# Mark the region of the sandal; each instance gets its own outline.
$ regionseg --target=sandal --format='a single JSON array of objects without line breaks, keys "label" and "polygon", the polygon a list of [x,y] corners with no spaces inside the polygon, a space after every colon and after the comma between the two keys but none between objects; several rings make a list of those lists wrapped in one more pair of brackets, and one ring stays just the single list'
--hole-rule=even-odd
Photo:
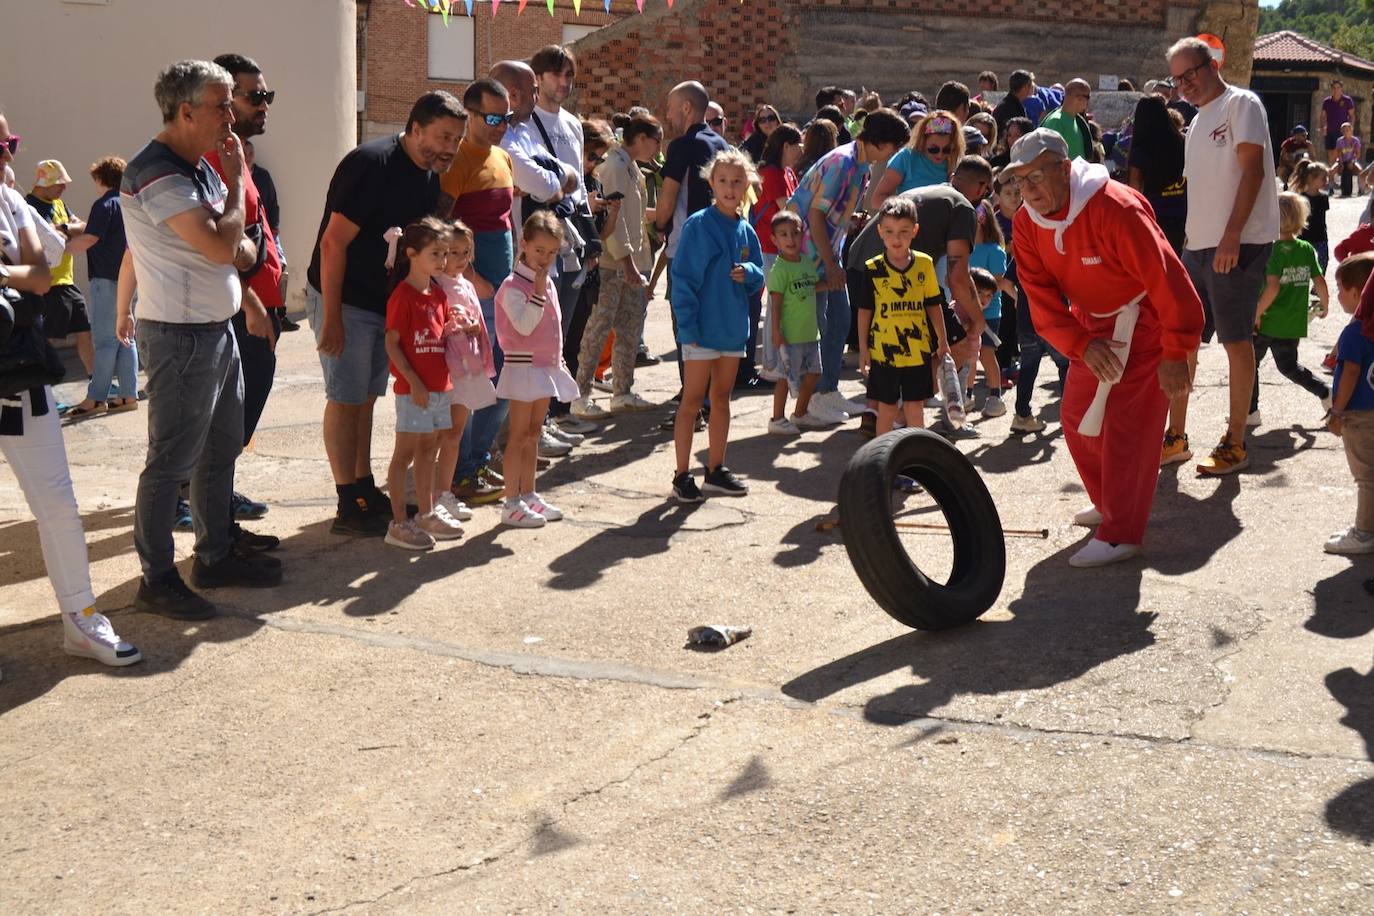
[{"label": "sandal", "polygon": [[67,411],[64,416],[67,419],[79,419],[89,417],[106,412],[108,406],[103,402],[96,402],[90,407],[74,406]]},{"label": "sandal", "polygon": [[111,414],[137,410],[138,404],[137,399],[125,398],[118,403],[110,402],[106,402],[106,412]]}]

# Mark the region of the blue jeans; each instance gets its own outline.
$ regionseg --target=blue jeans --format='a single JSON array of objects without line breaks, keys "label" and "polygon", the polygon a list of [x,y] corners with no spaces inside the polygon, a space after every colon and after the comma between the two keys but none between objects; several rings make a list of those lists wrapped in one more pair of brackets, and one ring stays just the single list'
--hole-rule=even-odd
[{"label": "blue jeans", "polygon": [[1026,298],[1021,295],[1017,307],[1017,340],[1020,351],[1019,373],[1016,385],[1015,412],[1017,416],[1028,417],[1032,415],[1031,402],[1042,357],[1048,355],[1057,367],[1062,392],[1069,361],[1045,341],[1034,330]]},{"label": "blue jeans", "polygon": [[850,323],[850,304],[847,287],[825,292],[817,291],[817,317],[821,338],[821,376],[815,392],[822,394],[837,390]]},{"label": "blue jeans", "polygon": [[[495,404],[472,413],[463,432],[459,460],[455,471],[454,484],[464,478],[472,477],[491,460],[491,447],[508,412],[508,400],[498,399]],[[480,304],[488,329],[494,333],[491,339],[494,365],[499,376],[504,360],[503,352],[494,334],[495,322],[495,308],[494,299],[482,299]]]},{"label": "blue jeans", "polygon": [[138,387],[137,382],[138,360],[137,351],[131,346],[127,347],[121,344],[116,336],[116,281],[93,278],[89,282],[89,314],[91,319],[94,356],[91,379],[88,385],[87,398],[94,401],[105,401],[110,398],[112,378],[117,374],[120,394],[124,399],[136,397]]},{"label": "blue jeans", "polygon": [[190,479],[190,500],[196,537],[195,551],[203,563],[214,565],[229,555],[232,536],[231,502],[235,462],[243,447],[243,381],[237,344],[229,321],[200,324],[177,324],[146,320],[139,323],[139,334],[147,348],[148,452],[137,488],[134,538],[145,580],[151,583],[175,573],[173,529],[178,492],[183,482]]}]

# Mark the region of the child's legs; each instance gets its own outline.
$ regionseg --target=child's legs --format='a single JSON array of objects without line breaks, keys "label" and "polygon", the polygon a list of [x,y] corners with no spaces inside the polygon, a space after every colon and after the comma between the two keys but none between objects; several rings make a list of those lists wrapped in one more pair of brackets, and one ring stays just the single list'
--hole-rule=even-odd
[{"label": "child's legs", "polygon": [[676,418],[674,433],[677,473],[687,472],[689,466],[696,419],[700,412],[711,380],[712,360],[684,360],[682,365],[684,376],[682,397]]},{"label": "child's legs", "polygon": [[516,498],[524,492],[520,487],[520,476],[526,462],[525,456],[528,451],[532,460],[536,453],[538,438],[538,428],[542,425],[544,412],[535,410],[535,402],[509,400],[508,435],[504,458],[504,483],[503,494],[506,499]]},{"label": "child's legs", "polygon": [[1349,411],[1345,417],[1342,437],[1349,466],[1358,489],[1357,507],[1355,525],[1361,530],[1369,532],[1374,531],[1374,411]]},{"label": "child's legs", "polygon": [[[1273,338],[1263,334],[1256,334],[1253,339],[1255,358],[1255,369],[1250,408],[1252,414],[1259,409],[1259,367],[1272,345],[1278,342]],[[1278,357],[1276,352],[1276,363]]]},{"label": "child's legs", "polygon": [[547,413],[551,398],[545,397],[533,402],[526,432],[525,449],[519,471],[519,495],[535,492],[535,478],[537,470],[537,448],[543,425],[544,418]]},{"label": "child's legs", "polygon": [[894,403],[879,402],[877,408],[876,432],[878,436],[893,431],[898,411],[898,405]]},{"label": "child's legs", "polygon": [[981,347],[980,354],[980,359],[988,388],[1000,391],[1002,385],[1000,367],[997,360],[996,349],[986,344]]},{"label": "child's legs", "polygon": [[1330,388],[1317,378],[1306,368],[1300,365],[1298,361],[1299,340],[1275,339],[1271,345],[1277,368],[1284,377],[1298,384],[1310,393],[1320,398],[1327,398],[1330,394]]},{"label": "child's legs", "polygon": [[730,400],[740,361],[738,357],[723,357],[712,360],[710,374],[710,391],[712,408],[710,413],[708,433],[709,445],[707,469],[721,466],[724,462],[730,423]]},{"label": "child's legs", "polygon": [[417,445],[424,434],[397,432],[395,446],[387,474],[388,491],[393,513],[393,519],[398,522],[403,522],[407,519],[405,492],[406,471],[412,465]]},{"label": "child's legs", "polygon": [[[786,414],[786,407],[789,390],[789,382],[785,379],[780,379],[775,384],[773,403],[773,419],[782,419]],[[799,407],[797,413],[802,413]]]},{"label": "child's legs", "polygon": [[451,424],[451,429],[440,431],[437,459],[436,484],[435,493],[448,490],[453,484],[468,416],[468,409],[463,405],[451,404],[449,408]]},{"label": "child's legs", "polygon": [[441,435],[450,431],[445,430],[419,436],[415,449],[413,467],[415,491],[420,515],[426,515],[433,510],[436,455],[439,451]]},{"label": "child's legs", "polygon": [[820,377],[820,373],[812,372],[804,375],[799,388],[795,411],[796,415],[805,415],[809,409],[809,403],[817,387]]}]

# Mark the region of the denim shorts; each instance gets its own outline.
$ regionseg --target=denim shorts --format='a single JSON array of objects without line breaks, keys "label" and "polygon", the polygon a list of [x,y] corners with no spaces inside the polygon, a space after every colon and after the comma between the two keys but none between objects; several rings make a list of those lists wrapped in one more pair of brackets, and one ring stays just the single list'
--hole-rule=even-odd
[{"label": "denim shorts", "polygon": [[681,348],[683,361],[702,360],[714,360],[720,358],[744,358],[746,354],[745,350],[733,351],[723,351],[711,349],[692,344],[683,343]]},{"label": "denim shorts", "polygon": [[[324,376],[326,397],[329,401],[349,405],[362,405],[372,398],[383,396],[386,392],[389,373],[389,363],[385,348],[385,315],[344,304],[342,308],[344,350],[338,357],[319,354]],[[321,293],[307,284],[305,291],[307,315],[318,344],[323,326],[324,311]]]},{"label": "denim shorts", "polygon": [[1266,268],[1272,249],[1272,243],[1260,244],[1241,244],[1237,265],[1227,274],[1217,274],[1212,267],[1216,248],[1196,250],[1185,249],[1182,261],[1203,304],[1206,321],[1202,337],[1203,342],[1210,342],[1213,335],[1223,344],[1250,341],[1253,335],[1258,302],[1265,283]]},{"label": "denim shorts", "polygon": [[796,396],[805,375],[821,373],[821,358],[819,342],[813,341],[808,343],[784,344],[779,348],[780,355],[785,354],[786,374],[791,395]]},{"label": "denim shorts", "polygon": [[451,406],[451,391],[429,392],[427,405],[423,408],[414,404],[410,394],[396,394],[396,432],[401,433],[427,434],[452,428]]}]

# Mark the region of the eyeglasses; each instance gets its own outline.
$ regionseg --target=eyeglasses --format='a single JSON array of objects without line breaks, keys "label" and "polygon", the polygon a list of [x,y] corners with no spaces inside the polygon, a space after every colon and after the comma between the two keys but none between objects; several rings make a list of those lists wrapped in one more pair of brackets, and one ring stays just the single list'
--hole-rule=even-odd
[{"label": "eyeglasses", "polygon": [[725,119],[723,116],[718,118],[708,119],[706,123],[713,127],[719,127],[724,125]]},{"label": "eyeglasses", "polygon": [[494,128],[511,123],[514,117],[514,112],[509,112],[502,114],[483,112],[476,109],[468,109],[475,114],[480,116],[486,125]]},{"label": "eyeglasses", "polygon": [[950,146],[947,144],[945,145],[930,145],[925,148],[926,153],[931,156],[942,155],[948,154],[950,150]]},{"label": "eyeglasses", "polygon": [[756,121],[761,124],[766,123],[776,123],[780,120],[777,116],[769,114],[765,114],[758,117]]},{"label": "eyeglasses", "polygon": [[1191,82],[1196,80],[1199,71],[1209,68],[1211,64],[1210,58],[1209,60],[1184,70],[1178,74],[1175,74],[1170,77],[1170,82],[1174,85],[1186,81]]},{"label": "eyeglasses", "polygon": [[1019,191],[1023,185],[1034,187],[1038,187],[1047,180],[1047,176],[1043,169],[1037,169],[1023,176],[1009,176],[1006,183],[1010,187]]},{"label": "eyeglasses", "polygon": [[7,147],[11,155],[16,155],[20,147],[21,138],[20,135],[13,134],[0,140],[0,146]]},{"label": "eyeglasses", "polygon": [[256,106],[264,104],[271,106],[274,102],[276,93],[273,91],[255,89],[241,93],[252,105]]}]

